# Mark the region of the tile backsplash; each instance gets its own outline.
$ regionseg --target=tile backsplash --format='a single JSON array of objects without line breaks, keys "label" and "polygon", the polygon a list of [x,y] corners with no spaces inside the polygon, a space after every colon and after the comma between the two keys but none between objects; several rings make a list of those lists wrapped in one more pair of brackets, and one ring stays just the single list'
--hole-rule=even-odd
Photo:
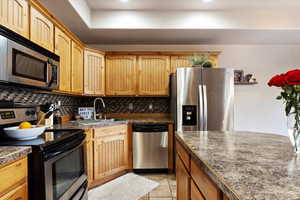
[{"label": "tile backsplash", "polygon": [[[9,100],[20,103],[26,104],[43,105],[47,103],[54,103],[61,100],[61,111],[63,115],[69,114],[73,114],[77,113],[79,107],[92,107],[94,98],[92,97],[87,97],[73,96],[42,91],[12,86],[0,85],[0,100]],[[163,97],[103,97],[104,101],[106,105],[105,113],[165,113],[169,113],[169,98]],[[102,106],[100,109],[103,111]]]}]

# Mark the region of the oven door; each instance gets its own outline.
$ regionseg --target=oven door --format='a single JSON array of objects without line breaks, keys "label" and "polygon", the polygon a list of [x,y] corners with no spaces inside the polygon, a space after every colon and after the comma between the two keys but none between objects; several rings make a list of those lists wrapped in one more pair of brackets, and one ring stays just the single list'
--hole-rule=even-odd
[{"label": "oven door", "polygon": [[[83,144],[84,140],[80,141],[76,140],[77,141],[68,142],[62,146],[56,148],[56,150],[46,154],[46,160],[44,164],[45,172],[45,191],[47,200],[66,200],[75,199],[71,197],[80,196],[84,197],[86,190],[82,189],[88,179],[85,173],[84,153]],[[82,194],[77,194],[82,192]]]},{"label": "oven door", "polygon": [[58,79],[57,75],[58,67],[59,63],[53,60],[52,60],[40,53],[31,49],[21,45],[13,41],[8,39],[8,46],[7,51],[8,55],[7,64],[8,81],[28,85],[41,87],[46,88],[51,88],[56,89],[58,86]]}]

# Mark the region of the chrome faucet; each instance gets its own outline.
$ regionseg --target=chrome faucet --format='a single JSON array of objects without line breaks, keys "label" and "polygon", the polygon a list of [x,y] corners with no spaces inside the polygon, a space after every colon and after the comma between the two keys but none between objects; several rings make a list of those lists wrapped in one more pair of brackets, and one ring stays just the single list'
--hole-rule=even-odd
[{"label": "chrome faucet", "polygon": [[[96,104],[98,100],[101,100],[104,110],[105,108],[105,104],[103,99],[101,98],[96,98],[94,101],[94,120],[97,120],[97,113],[96,108]],[[106,121],[106,117],[105,115],[105,119]]]}]

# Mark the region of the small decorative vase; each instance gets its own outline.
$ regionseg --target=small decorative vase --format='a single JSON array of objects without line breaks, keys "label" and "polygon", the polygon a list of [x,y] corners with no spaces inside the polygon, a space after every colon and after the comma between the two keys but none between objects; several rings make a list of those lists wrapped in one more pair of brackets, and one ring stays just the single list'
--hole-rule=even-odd
[{"label": "small decorative vase", "polygon": [[295,114],[289,114],[287,118],[287,124],[289,137],[295,153],[300,154],[300,127],[296,127],[295,124],[296,120],[295,119]]}]

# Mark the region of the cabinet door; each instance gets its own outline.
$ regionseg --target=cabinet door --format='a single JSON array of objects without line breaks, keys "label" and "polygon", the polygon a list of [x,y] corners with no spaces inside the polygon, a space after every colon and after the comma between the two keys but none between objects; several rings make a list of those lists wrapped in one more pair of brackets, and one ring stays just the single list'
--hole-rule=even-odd
[{"label": "cabinet door", "polygon": [[9,19],[9,0],[0,0],[0,21],[1,25],[8,27],[9,21],[8,23]]},{"label": "cabinet door", "polygon": [[94,148],[94,176],[96,180],[112,175],[116,173],[124,170],[128,168],[128,151],[127,130],[120,130],[118,134],[108,136],[95,139]]},{"label": "cabinet door", "polygon": [[29,22],[28,9],[28,2],[25,0],[9,0],[9,17],[8,21],[9,25],[8,27],[12,30],[21,35],[27,38],[29,37],[29,27],[28,20]]},{"label": "cabinet door", "polygon": [[103,55],[98,55],[98,57],[97,62],[100,64],[96,64],[95,69],[95,77],[96,75],[95,82],[95,94],[100,95],[104,95],[105,93],[105,59]]},{"label": "cabinet door", "polygon": [[106,59],[106,94],[109,95],[134,95],[137,93],[136,88],[136,79],[137,75],[136,73],[137,69],[136,68],[136,56],[107,56]]},{"label": "cabinet door", "polygon": [[191,180],[191,200],[205,200],[205,199],[202,195],[201,193],[192,179]]},{"label": "cabinet door", "polygon": [[84,68],[84,90],[85,94],[91,94],[104,95],[105,76],[104,63],[104,56],[100,54],[91,51],[85,50],[85,56],[84,63],[85,61]]},{"label": "cabinet door", "polygon": [[55,53],[60,56],[60,90],[63,91],[67,91],[67,92],[71,91],[71,39],[59,29],[60,28],[55,27]]},{"label": "cabinet door", "polygon": [[24,183],[18,186],[14,189],[9,192],[1,197],[0,196],[0,200],[28,200],[28,188],[27,183]]},{"label": "cabinet door", "polygon": [[190,177],[183,163],[177,154],[176,159],[176,174],[177,192],[176,190],[177,198],[179,200],[190,200]]},{"label": "cabinet door", "polygon": [[139,90],[138,94],[141,95],[168,95],[169,93],[169,84],[170,62],[170,57],[168,56],[141,56],[140,55],[138,64],[139,68],[139,85],[138,83]]},{"label": "cabinet door", "polygon": [[191,59],[190,61],[191,57],[192,56],[171,56],[171,73],[175,73],[177,68],[192,67],[192,64],[193,66]]},{"label": "cabinet door", "polygon": [[77,93],[83,93],[83,72],[84,74],[83,65],[83,49],[78,45],[74,42],[72,40],[72,74],[71,80],[72,79],[71,83],[72,82],[71,88],[72,86],[72,92]]},{"label": "cabinet door", "polygon": [[54,26],[52,22],[39,12],[33,7],[31,7],[31,26],[30,31],[31,29],[30,39],[34,42],[47,49],[51,51],[53,51],[54,30]]}]

